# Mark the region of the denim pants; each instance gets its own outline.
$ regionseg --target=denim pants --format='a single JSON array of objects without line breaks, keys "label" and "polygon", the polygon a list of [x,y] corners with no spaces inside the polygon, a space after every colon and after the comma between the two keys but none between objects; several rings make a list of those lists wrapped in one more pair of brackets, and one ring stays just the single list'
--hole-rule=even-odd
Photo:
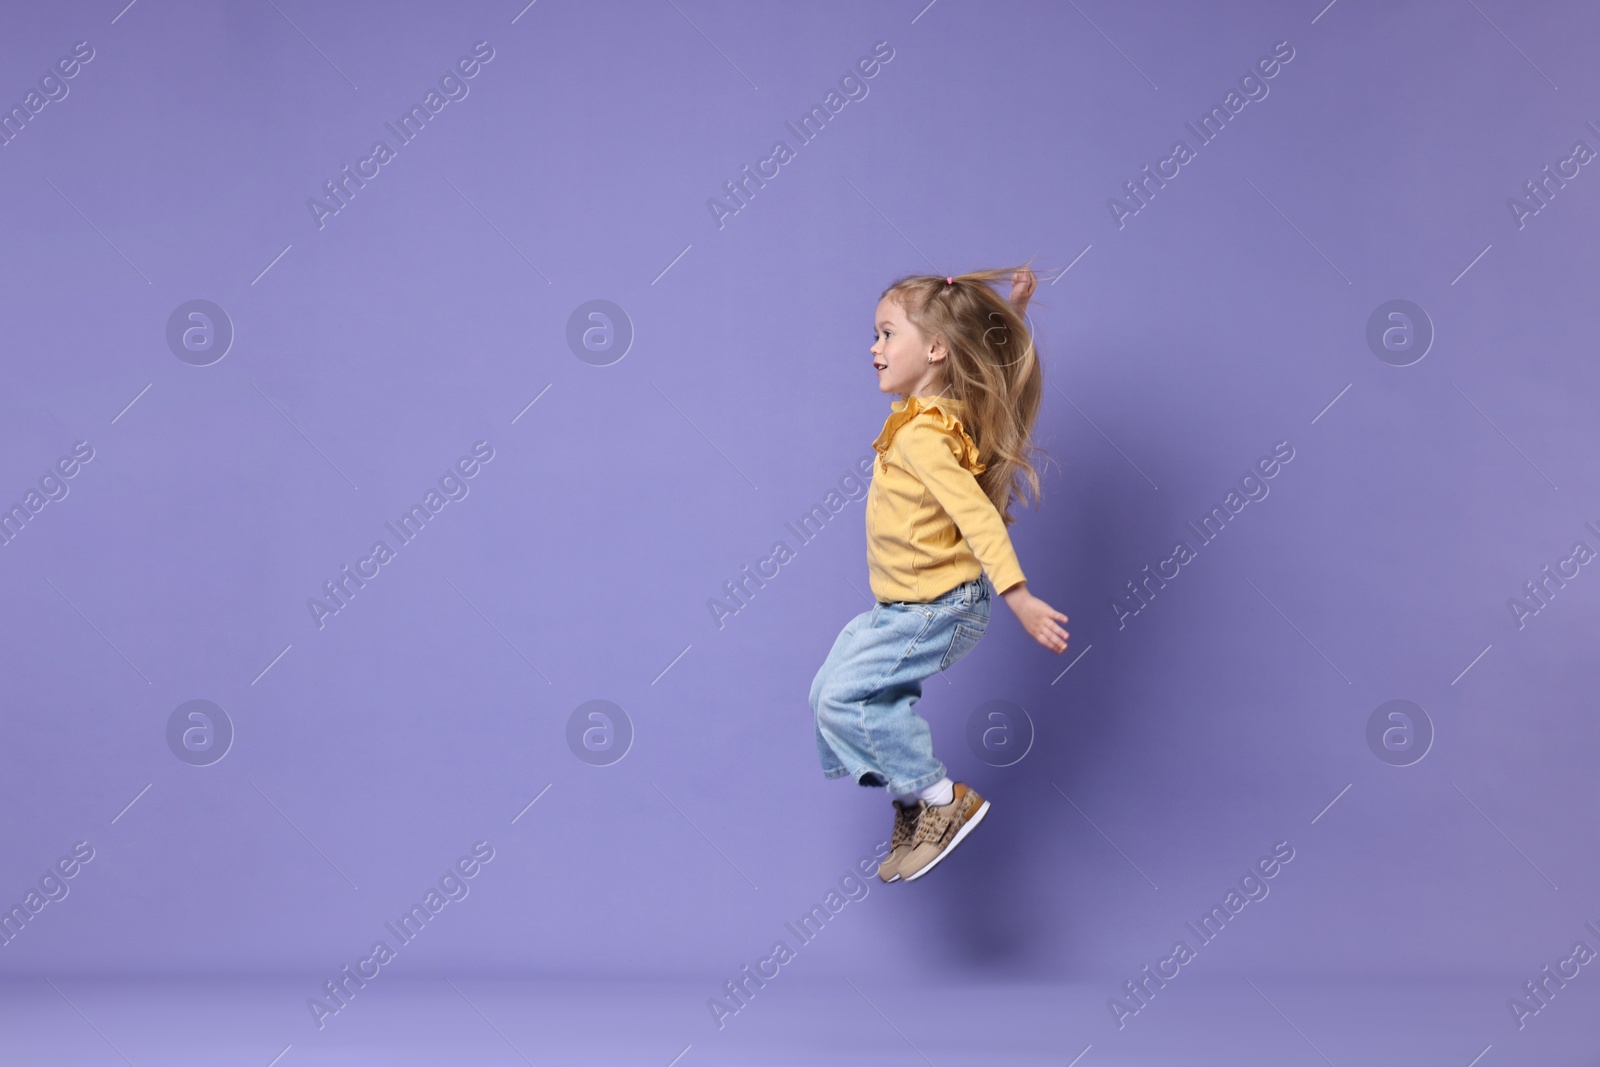
[{"label": "denim pants", "polygon": [[922,680],[950,667],[970,651],[986,633],[992,600],[990,588],[982,575],[928,602],[880,602],[847,623],[812,682],[809,700],[815,717],[817,746],[825,778],[851,775],[863,786],[886,786],[892,793],[902,795],[933,785],[946,775],[946,766],[933,756],[931,728],[912,708],[922,695]]}]

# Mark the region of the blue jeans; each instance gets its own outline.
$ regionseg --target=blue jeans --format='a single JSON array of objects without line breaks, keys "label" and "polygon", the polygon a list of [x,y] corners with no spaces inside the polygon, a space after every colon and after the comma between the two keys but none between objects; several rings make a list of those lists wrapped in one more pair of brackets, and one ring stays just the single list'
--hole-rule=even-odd
[{"label": "blue jeans", "polygon": [[811,685],[810,702],[815,717],[817,746],[825,778],[835,778],[850,774],[863,786],[885,786],[893,793],[903,795],[934,784],[946,776],[946,766],[933,756],[931,728],[912,708],[922,695],[922,680],[950,667],[970,651],[986,633],[992,600],[990,588],[982,575],[928,602],[881,602],[851,620],[842,630]]}]

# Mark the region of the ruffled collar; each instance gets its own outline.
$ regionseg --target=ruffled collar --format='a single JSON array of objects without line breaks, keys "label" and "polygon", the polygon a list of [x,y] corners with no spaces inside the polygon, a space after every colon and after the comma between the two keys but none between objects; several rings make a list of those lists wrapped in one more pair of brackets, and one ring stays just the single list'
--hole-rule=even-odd
[{"label": "ruffled collar", "polygon": [[974,475],[986,471],[986,465],[978,461],[978,447],[961,422],[964,411],[964,402],[954,397],[913,395],[891,404],[891,412],[872,447],[879,453],[880,466],[884,464],[884,457],[896,432],[914,417],[925,414],[935,421],[947,432],[959,437],[963,445],[960,463]]}]

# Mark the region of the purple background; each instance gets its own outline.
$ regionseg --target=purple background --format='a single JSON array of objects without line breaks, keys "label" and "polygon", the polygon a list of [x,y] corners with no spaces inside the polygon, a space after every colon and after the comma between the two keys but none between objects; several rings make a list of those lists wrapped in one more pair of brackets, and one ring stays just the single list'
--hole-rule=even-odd
[{"label": "purple background", "polygon": [[[704,1004],[890,831],[885,795],[821,778],[806,691],[840,627],[869,605],[859,498],[803,546],[788,529],[853,471],[889,413],[866,352],[877,294],[897,275],[1009,266],[1037,255],[1045,501],[1010,530],[1032,590],[1071,618],[1069,652],[1050,656],[997,600],[989,637],[918,704],[952,773],[993,799],[992,818],[931,879],[870,889],[784,972],[900,987],[924,973],[992,983],[1077,981],[1085,1039],[1058,1033],[1061,1064],[1087,1041],[1119,1041],[1104,1002],[1282,839],[1296,856],[1193,967],[1214,978],[1482,980],[1457,1006],[1473,1028],[1443,1060],[1594,1031],[1592,990],[1572,987],[1520,1033],[1504,1002],[1600,922],[1594,783],[1599,579],[1586,566],[1520,629],[1506,602],[1598,525],[1595,168],[1587,165],[1520,229],[1506,201],[1600,126],[1594,12],[1580,3],[963,3],[752,5],[716,2],[347,5],[143,2],[19,7],[0,33],[0,102],[10,108],[80,39],[95,55],[0,153],[5,317],[0,503],[9,509],[80,439],[95,456],[0,553],[6,826],[0,897],[9,908],[75,840],[92,842],[94,858],[0,955],[0,976],[308,975],[269,1007],[277,1028],[308,1036],[303,1001],[480,839],[496,856],[393,968],[406,974],[685,980],[691,991],[660,1028],[710,1034]],[[481,440],[495,455],[415,541],[319,630],[306,604]],[[1120,229],[1106,204],[1282,40],[1295,51],[1255,100]],[[481,39],[494,58],[321,229],[306,204]],[[1111,603],[1281,440],[1295,458],[1144,610],[1121,626]],[[994,699],[1021,705],[1038,733],[1024,760],[994,769],[964,744],[972,709]],[[192,698],[220,704],[237,734],[221,762],[191,767],[167,747],[167,718]],[[1390,366],[1367,346],[1367,317],[1396,297],[1422,306],[1437,335],[1419,363]],[[224,359],[197,368],[167,347],[168,316],[197,297],[222,306],[237,333]],[[1421,762],[1393,767],[1368,748],[1368,717],[1396,697],[1422,706],[1437,736]],[[595,366],[568,347],[568,316],[589,299],[614,301],[636,331],[625,357]],[[613,700],[636,732],[621,762],[588,766],[565,741],[574,708]],[[881,40],[894,55],[808,145],[787,130]],[[720,228],[706,203],[781,138],[796,156]],[[796,556],[719,628],[709,603],[782,538]],[[1348,1027],[1328,1017],[1311,1036],[1336,1047]]]}]

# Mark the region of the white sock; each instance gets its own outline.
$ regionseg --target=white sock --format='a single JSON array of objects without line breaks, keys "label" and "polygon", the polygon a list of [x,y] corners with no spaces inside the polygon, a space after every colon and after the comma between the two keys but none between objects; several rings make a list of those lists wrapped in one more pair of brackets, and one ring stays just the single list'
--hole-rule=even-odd
[{"label": "white sock", "polygon": [[943,777],[937,782],[919,791],[917,795],[931,806],[940,806],[953,802],[953,781],[947,777]]}]

